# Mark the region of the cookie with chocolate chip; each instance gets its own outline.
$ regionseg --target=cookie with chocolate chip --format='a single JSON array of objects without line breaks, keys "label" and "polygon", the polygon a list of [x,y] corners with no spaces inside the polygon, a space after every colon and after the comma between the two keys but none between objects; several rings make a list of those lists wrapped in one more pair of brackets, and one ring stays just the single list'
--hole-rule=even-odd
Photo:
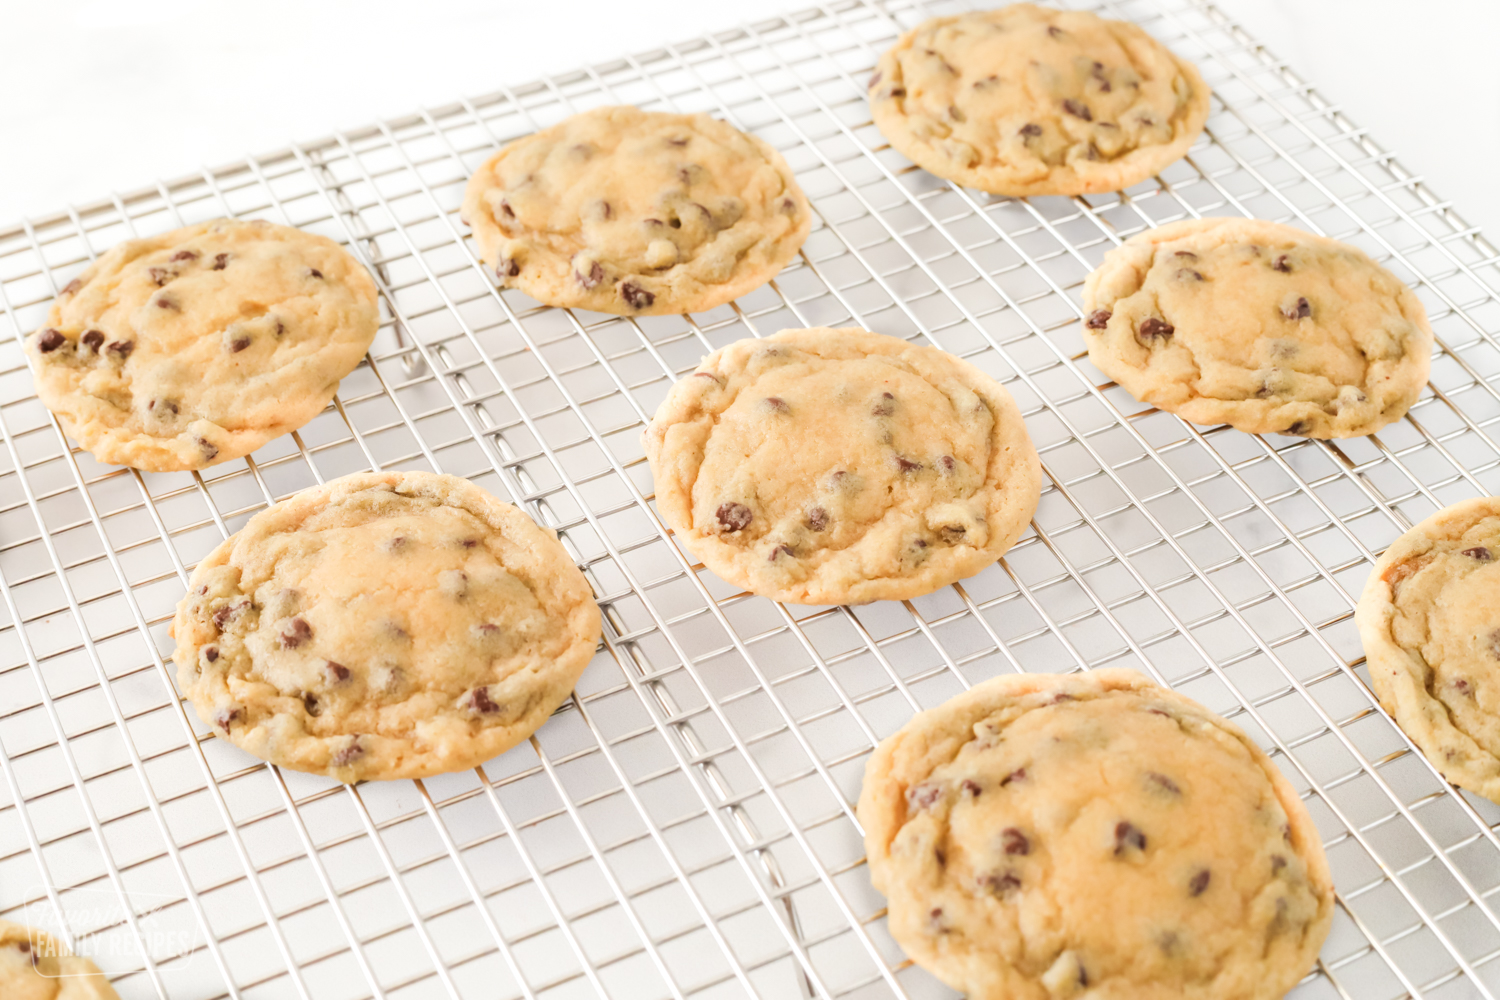
[{"label": "cookie with chocolate chip", "polygon": [[272,763],[345,781],[422,777],[476,766],[529,737],[568,696],[601,637],[601,619],[588,583],[552,532],[463,478],[417,472],[353,474],[302,492],[258,514],[199,563],[173,621],[178,682],[201,718],[221,738]]},{"label": "cookie with chocolate chip", "polygon": [[0,996],[8,1000],[118,1000],[118,995],[91,959],[72,955],[63,943],[36,929],[6,921],[0,921]]},{"label": "cookie with chocolate chip", "polygon": [[1137,399],[1200,424],[1227,424],[1250,433],[1275,433],[1327,439],[1367,435],[1402,417],[1419,396],[1428,379],[1434,337],[1421,301],[1403,283],[1358,248],[1276,223],[1243,218],[1210,218],[1174,223],[1140,233],[1108,253],[1086,281],[1084,291],[1084,336],[1092,363]]},{"label": "cookie with chocolate chip", "polygon": [[513,287],[548,305],[634,316],[704,311],[731,301],[768,281],[795,256],[810,230],[811,216],[807,200],[783,157],[766,142],[705,114],[667,114],[622,106],[593,109],[507,145],[475,172],[468,182],[461,214],[472,230],[480,255],[502,285]]},{"label": "cookie with chocolate chip", "polygon": [[196,470],[241,456],[307,423],[328,404],[343,377],[359,364],[379,326],[375,284],[367,272],[336,243],[325,237],[268,222],[221,219],[115,245],[62,290],[44,327],[27,338],[25,346],[40,399],[59,419],[67,433],[102,462],[153,471]]},{"label": "cookie with chocolate chip", "polygon": [[858,806],[872,882],[887,897],[889,932],[915,962],[973,1000],[1196,997],[1218,1000],[1278,1000],[1309,971],[1331,926],[1334,890],[1318,832],[1292,785],[1242,730],[1192,701],[1127,670],[1114,668],[1072,675],[1009,675],[993,679],[918,716],[878,746],[868,762]]},{"label": "cookie with chocolate chip", "polygon": [[925,594],[979,571],[998,560],[1023,532],[1039,502],[1040,463],[1013,398],[999,383],[965,361],[933,348],[857,329],[785,330],[769,338],[740,340],[711,355],[669,391],[643,438],[653,474],[658,508],[679,537],[714,573],[754,593],[794,604],[840,604],[902,599]]},{"label": "cookie with chocolate chip", "polygon": [[905,34],[880,59],[868,85],[873,120],[894,148],[930,172],[966,187],[1009,196],[1068,195],[1119,190],[1140,182],[1185,155],[1204,127],[1210,108],[1209,90],[1193,65],[1175,55],[1136,26],[1083,12],[1054,10],[1022,2],[992,10],[930,19]]},{"label": "cookie with chocolate chip", "polygon": [[1394,541],[1375,564],[1357,607],[1356,618],[1374,688],[1382,706],[1446,779],[1500,804],[1500,496],[1467,500],[1437,512]]}]

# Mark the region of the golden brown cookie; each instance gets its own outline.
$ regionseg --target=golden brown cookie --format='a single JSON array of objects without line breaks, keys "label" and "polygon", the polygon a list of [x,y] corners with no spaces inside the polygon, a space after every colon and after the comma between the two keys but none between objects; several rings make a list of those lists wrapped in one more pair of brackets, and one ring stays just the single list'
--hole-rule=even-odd
[{"label": "golden brown cookie", "polygon": [[1437,512],[1394,541],[1376,563],[1358,604],[1356,619],[1373,685],[1382,705],[1446,779],[1500,804],[1500,497],[1484,497],[1464,501]]},{"label": "golden brown cookie", "polygon": [[790,603],[839,604],[902,599],[925,594],[977,572],[998,560],[1023,533],[1039,500],[1041,467],[1014,399],[1001,385],[968,363],[942,351],[858,329],[785,330],[769,338],[741,340],[710,355],[670,391],[643,437],[660,511],[682,541],[716,574],[754,593]]},{"label": "golden brown cookie", "polygon": [[1119,190],[1144,180],[1183,156],[1202,131],[1210,109],[1209,90],[1193,65],[1177,57],[1136,26],[1083,12],[1061,11],[1020,3],[991,10],[931,19],[905,34],[880,60],[868,86],[874,121],[894,148],[931,173],[964,186],[1004,195],[1075,194]]},{"label": "golden brown cookie", "polygon": [[1276,1000],[1308,972],[1331,925],[1335,895],[1317,830],[1293,788],[1261,750],[1236,727],[1192,701],[1127,670],[1101,669],[1083,675],[1003,675],[916,717],[878,747],[868,762],[858,807],[873,885],[887,897],[889,932],[916,962],[973,1000],[1059,1000],[1094,997],[1116,1000]]},{"label": "golden brown cookie", "polygon": [[627,315],[652,315],[704,311],[723,304],[765,283],[794,257],[810,230],[811,216],[807,200],[782,156],[764,141],[708,116],[659,113],[622,106],[593,109],[507,145],[469,178],[462,209],[482,256],[502,285],[514,287],[548,305]]},{"label": "golden brown cookie", "polygon": [[1109,252],[1084,285],[1084,334],[1092,363],[1136,398],[1199,424],[1227,423],[1245,432],[1340,438],[1370,434],[1404,415],[1426,386],[1434,340],[1422,303],[1406,286],[1357,248],[1276,223],[1244,218],[1212,218],[1174,223],[1141,233]]},{"label": "golden brown cookie", "polygon": [[173,621],[178,682],[200,716],[222,739],[273,763],[346,781],[420,777],[473,767],[528,738],[569,695],[600,639],[601,618],[587,582],[552,532],[464,479],[419,472],[352,474],[298,494],[258,514],[199,563]]},{"label": "golden brown cookie", "polygon": [[267,222],[222,219],[118,244],[61,291],[45,326],[26,339],[26,350],[41,401],[59,417],[65,431],[102,462],[155,471],[197,470],[244,455],[308,422],[328,404],[343,377],[360,363],[378,328],[377,289],[366,271],[336,243],[324,237]]}]

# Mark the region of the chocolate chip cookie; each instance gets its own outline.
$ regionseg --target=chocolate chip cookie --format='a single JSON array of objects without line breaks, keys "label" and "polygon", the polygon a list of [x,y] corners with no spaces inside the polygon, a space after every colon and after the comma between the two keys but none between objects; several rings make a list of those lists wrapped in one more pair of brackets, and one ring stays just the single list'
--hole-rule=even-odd
[{"label": "chocolate chip cookie", "polygon": [[89,959],[72,955],[64,945],[41,931],[8,921],[0,921],[0,996],[7,1000],[118,1000],[118,995],[94,963]]},{"label": "chocolate chip cookie", "polygon": [[894,148],[931,173],[967,187],[1009,196],[1067,195],[1118,190],[1142,181],[1183,156],[1204,128],[1210,107],[1209,90],[1193,65],[1176,56],[1136,26],[1083,12],[1060,11],[1019,3],[992,10],[931,19],[903,35],[879,61],[868,85],[873,120]]},{"label": "chocolate chip cookie", "polygon": [[1421,522],[1390,545],[1375,565],[1358,604],[1356,619],[1374,688],[1383,707],[1440,772],[1451,782],[1500,803],[1500,497],[1484,497],[1453,504]]},{"label": "chocolate chip cookie", "polygon": [[179,684],[205,723],[236,746],[273,763],[345,781],[420,777],[473,767],[528,738],[569,695],[600,639],[601,619],[587,582],[551,531],[462,478],[414,472],[354,474],[304,491],[258,514],[199,563],[172,625]]},{"label": "chocolate chip cookie", "polygon": [[25,346],[41,401],[59,418],[65,431],[100,461],[152,471],[194,470],[239,457],[307,423],[328,404],[343,377],[359,364],[379,326],[375,285],[365,270],[337,244],[325,237],[265,222],[222,219],[116,245],[62,290],[44,327],[27,338]]},{"label": "chocolate chip cookie", "polygon": [[793,604],[844,604],[919,596],[977,572],[1000,558],[1026,528],[1040,496],[1040,463],[1013,398],[1001,385],[973,366],[940,350],[857,329],[785,330],[769,338],[740,340],[708,356],[695,372],[673,386],[643,437],[660,511],[682,541],[716,574],[754,593]]},{"label": "chocolate chip cookie", "polygon": [[1245,432],[1340,438],[1370,434],[1407,413],[1427,382],[1434,340],[1424,308],[1413,292],[1359,249],[1283,225],[1254,219],[1212,218],[1174,223],[1141,233],[1109,252],[1084,285],[1084,334],[1092,363],[1136,398],[1199,424],[1226,423]]},{"label": "chocolate chip cookie", "polygon": [[1317,830],[1289,781],[1242,731],[1198,704],[1125,669],[1103,669],[1080,675],[1010,675],[991,680],[917,717],[878,746],[868,763],[858,807],[873,885],[887,897],[889,932],[917,963],[973,1000],[1190,997],[1217,1000],[1275,1000],[1308,972],[1330,927],[1335,895]]},{"label": "chocolate chip cookie", "polygon": [[653,315],[701,311],[717,307],[765,283],[794,257],[812,225],[808,202],[783,157],[767,143],[704,114],[666,114],[622,106],[593,109],[505,146],[469,179],[462,210],[484,260],[502,285],[513,287],[548,305],[624,315]]}]

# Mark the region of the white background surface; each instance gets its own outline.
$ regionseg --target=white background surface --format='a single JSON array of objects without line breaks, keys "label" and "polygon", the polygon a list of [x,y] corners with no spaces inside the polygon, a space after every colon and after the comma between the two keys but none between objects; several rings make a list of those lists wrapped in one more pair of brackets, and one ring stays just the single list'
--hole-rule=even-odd
[{"label": "white background surface", "polygon": [[[0,0],[0,34],[6,38],[0,76],[0,225],[193,171],[393,115],[535,78],[808,5],[813,0],[767,0],[754,4],[710,0],[317,0],[194,3],[190,0]],[[1500,160],[1500,77],[1493,54],[1500,35],[1500,0],[1218,0],[1220,7],[1330,99],[1492,239],[1500,238],[1500,184],[1492,179]]]}]

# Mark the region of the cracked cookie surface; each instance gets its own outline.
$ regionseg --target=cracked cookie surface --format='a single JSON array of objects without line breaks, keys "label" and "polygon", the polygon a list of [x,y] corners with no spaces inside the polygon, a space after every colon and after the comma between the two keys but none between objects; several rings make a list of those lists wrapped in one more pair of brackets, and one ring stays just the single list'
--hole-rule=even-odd
[{"label": "cracked cookie surface", "polygon": [[265,761],[342,780],[413,778],[474,767],[529,737],[568,696],[599,642],[602,621],[588,584],[554,534],[465,479],[426,472],[353,474],[302,492],[258,514],[198,564],[173,623],[178,684],[216,734]]},{"label": "cracked cookie surface", "polygon": [[1183,156],[1201,132],[1210,111],[1209,90],[1192,64],[1179,58],[1134,25],[1082,12],[1058,11],[1023,3],[991,10],[929,20],[903,35],[880,59],[868,85],[873,120],[894,148],[934,175],[992,193],[1019,196],[1117,191],[1142,181]]},{"label": "cracked cookie surface", "polygon": [[1435,513],[1398,538],[1376,562],[1359,602],[1356,619],[1375,691],[1385,709],[1446,779],[1500,804],[1500,497],[1485,497],[1461,502]]},{"label": "cracked cookie surface", "polygon": [[1404,415],[1427,383],[1434,340],[1423,306],[1411,289],[1357,248],[1276,223],[1239,217],[1182,221],[1140,233],[1109,252],[1084,284],[1084,336],[1092,363],[1137,399],[1201,424],[1226,423],[1242,431],[1333,438],[1367,435]]},{"label": "cracked cookie surface", "polygon": [[682,541],[717,575],[761,596],[800,604],[843,604],[916,597],[978,572],[1000,558],[1024,531],[1039,500],[1041,466],[1014,400],[1000,384],[970,364],[940,350],[857,329],[789,329],[767,338],[741,340],[712,354],[670,391],[643,437],[660,511]]},{"label": "cracked cookie surface", "polygon": [[357,366],[377,333],[376,285],[365,270],[337,244],[325,237],[265,222],[222,219],[118,244],[60,292],[46,324],[25,341],[40,400],[59,417],[66,432],[102,462],[158,472],[199,469],[242,456],[308,422],[328,404],[343,377]]},{"label": "cracked cookie surface", "polygon": [[118,995],[91,959],[72,955],[61,942],[38,930],[8,921],[0,921],[0,996],[8,1000],[118,1000]]},{"label": "cracked cookie surface", "polygon": [[501,284],[519,289],[544,304],[624,315],[654,315],[703,311],[721,305],[765,283],[793,259],[811,229],[809,204],[783,157],[766,142],[705,114],[667,114],[620,106],[590,110],[507,145],[472,175],[465,191],[463,218],[471,227],[481,257]]},{"label": "cracked cookie surface", "polygon": [[1131,671],[1114,667],[1077,675],[1002,675],[918,716],[879,745],[868,762],[858,807],[873,884],[888,898],[888,930],[913,960],[974,1000],[1051,1000],[1087,996],[1147,1000],[1168,996],[1201,1000],[1275,1000],[1307,973],[1330,927],[1335,895],[1318,833],[1291,784],[1242,731],[1202,706]]}]

